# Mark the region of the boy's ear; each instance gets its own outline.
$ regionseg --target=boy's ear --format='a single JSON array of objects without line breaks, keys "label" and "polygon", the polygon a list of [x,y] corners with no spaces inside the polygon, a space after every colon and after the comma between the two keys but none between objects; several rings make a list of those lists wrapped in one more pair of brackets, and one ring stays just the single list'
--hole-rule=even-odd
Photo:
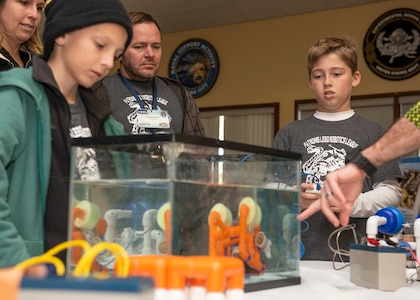
[{"label": "boy's ear", "polygon": [[56,38],[55,39],[54,41],[56,45],[61,46],[65,43],[64,42],[65,39],[63,34],[62,36],[60,36]]},{"label": "boy's ear", "polygon": [[358,71],[357,71],[353,74],[353,78],[352,87],[356,87],[360,84],[361,80],[361,73]]}]

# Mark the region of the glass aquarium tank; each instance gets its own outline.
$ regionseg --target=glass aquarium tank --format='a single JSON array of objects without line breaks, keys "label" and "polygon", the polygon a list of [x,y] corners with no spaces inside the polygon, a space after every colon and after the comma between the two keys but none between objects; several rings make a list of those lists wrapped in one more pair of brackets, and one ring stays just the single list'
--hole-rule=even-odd
[{"label": "glass aquarium tank", "polygon": [[[69,239],[84,239],[92,245],[102,241],[120,244],[131,255],[183,255],[236,256],[244,262],[245,272],[245,292],[296,284],[300,283],[299,263],[300,259],[300,228],[296,216],[299,212],[301,172],[301,154],[233,142],[176,134],[140,136],[120,136],[74,140],[72,147],[70,194]],[[105,250],[98,255],[91,269],[110,271],[114,269],[115,257]],[[83,254],[75,248],[68,251],[67,265],[72,269]]]}]

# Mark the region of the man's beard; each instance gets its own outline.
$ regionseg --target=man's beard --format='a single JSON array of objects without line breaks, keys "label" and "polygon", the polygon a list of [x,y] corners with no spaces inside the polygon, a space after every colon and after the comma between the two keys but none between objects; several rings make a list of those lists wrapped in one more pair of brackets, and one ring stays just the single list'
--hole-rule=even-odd
[{"label": "man's beard", "polygon": [[139,72],[137,68],[133,68],[130,64],[125,64],[122,60],[121,65],[124,69],[124,70],[130,78],[130,79],[138,81],[148,81],[153,79],[157,72],[157,70],[154,72],[153,73],[149,72]]}]

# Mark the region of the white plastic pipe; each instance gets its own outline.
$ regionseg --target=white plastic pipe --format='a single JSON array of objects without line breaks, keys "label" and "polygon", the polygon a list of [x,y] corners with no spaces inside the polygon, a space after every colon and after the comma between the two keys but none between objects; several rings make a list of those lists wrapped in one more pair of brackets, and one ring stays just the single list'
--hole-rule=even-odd
[{"label": "white plastic pipe", "polygon": [[[208,292],[206,295],[206,296],[205,300],[225,300],[225,296],[224,293],[218,292]],[[196,300],[194,299],[188,299],[191,300]]]},{"label": "white plastic pipe", "polygon": [[414,223],[413,227],[414,229],[414,233],[416,244],[416,246],[412,249],[416,251],[417,255],[419,255],[420,245],[420,218],[417,218]]},{"label": "white plastic pipe", "polygon": [[196,300],[194,299],[201,300],[206,300],[206,288],[203,286],[190,286],[188,290],[188,300]]},{"label": "white plastic pipe", "polygon": [[107,228],[104,236],[104,240],[107,242],[113,242],[115,237],[118,235],[117,228],[116,226],[118,222],[118,220],[125,218],[130,218],[134,215],[133,214],[132,210],[110,209],[104,214],[104,218],[107,224]]},{"label": "white plastic pipe", "polygon": [[169,293],[166,289],[160,288],[155,288],[153,292],[154,296],[154,300],[165,299],[169,299]]},{"label": "white plastic pipe", "polygon": [[387,219],[384,217],[376,215],[372,215],[374,216],[369,217],[366,224],[366,233],[368,238],[376,238],[376,237],[378,233],[378,227],[387,223]]},{"label": "white plastic pipe", "polygon": [[242,289],[228,289],[226,292],[226,300],[243,300],[244,298],[244,290]]},{"label": "white plastic pipe", "polygon": [[417,218],[415,221],[413,226],[414,230],[414,235],[417,239],[418,238],[420,237],[420,218]]},{"label": "white plastic pipe", "polygon": [[[182,289],[169,289],[167,295],[168,298],[165,299],[172,300],[185,300],[188,296],[184,290]],[[156,300],[160,300],[160,298],[158,299],[153,299]]]},{"label": "white plastic pipe", "polygon": [[152,230],[156,225],[156,218],[157,210],[153,209],[148,209],[143,215],[142,219],[142,223],[144,228],[143,245],[142,250],[142,254],[153,254],[154,250],[152,246],[152,241],[153,239],[151,235],[152,235]]}]

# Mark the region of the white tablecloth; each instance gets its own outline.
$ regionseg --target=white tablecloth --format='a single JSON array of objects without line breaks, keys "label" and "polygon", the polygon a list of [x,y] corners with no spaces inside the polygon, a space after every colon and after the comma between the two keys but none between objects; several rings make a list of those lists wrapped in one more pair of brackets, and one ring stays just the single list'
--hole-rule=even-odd
[{"label": "white tablecloth", "polygon": [[253,292],[249,292],[245,294],[245,300],[267,300],[271,299],[300,300],[360,300],[368,299],[383,300],[420,300],[420,282],[417,281],[394,291],[383,291],[357,286],[350,281],[350,271],[349,267],[338,271],[333,269],[332,262],[316,261],[302,261],[300,269],[301,285],[296,285]]}]

